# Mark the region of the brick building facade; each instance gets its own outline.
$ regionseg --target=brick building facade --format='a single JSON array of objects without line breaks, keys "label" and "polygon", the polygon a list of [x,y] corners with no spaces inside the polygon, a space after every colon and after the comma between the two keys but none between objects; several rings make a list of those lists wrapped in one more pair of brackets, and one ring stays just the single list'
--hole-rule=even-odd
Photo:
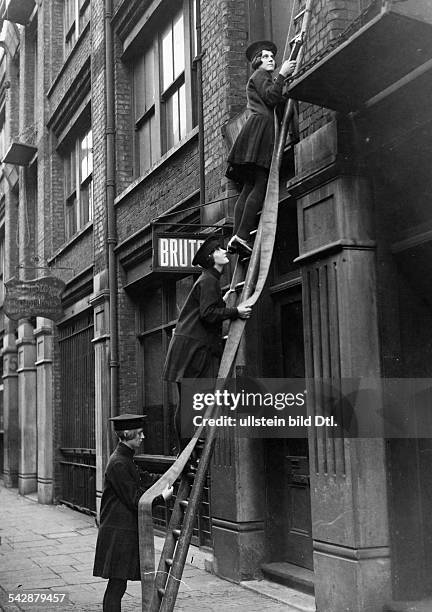
[{"label": "brick building facade", "polygon": [[[228,135],[245,108],[245,83],[250,72],[243,53],[251,40],[270,37],[284,49],[291,17],[301,2],[289,0],[122,0],[11,0],[1,3],[3,22],[0,65],[0,136],[3,162],[0,189],[0,251],[3,279],[54,276],[64,280],[63,317],[55,322],[38,316],[14,321],[2,312],[3,358],[3,419],[0,423],[4,482],[24,494],[37,491],[40,503],[64,502],[80,510],[96,513],[102,490],[103,471],[112,441],[106,423],[112,412],[146,412],[149,416],[142,467],[161,474],[175,459],[172,419],[175,390],[161,381],[163,361],[178,313],[193,281],[193,275],[158,272],[152,268],[153,232],[204,232],[215,225],[228,236],[238,187],[224,177]],[[427,279],[431,216],[428,209],[431,115],[424,103],[430,80],[432,14],[427,2],[382,3],[363,0],[315,0],[304,55],[305,68],[290,86],[291,96],[299,100],[299,143],[287,147],[281,173],[279,221],[272,267],[265,291],[247,328],[244,350],[237,364],[243,373],[270,378],[427,378],[429,374],[430,291]],[[263,575],[314,592],[319,612],[400,610],[390,600],[430,598],[431,535],[428,528],[430,443],[428,439],[331,438],[311,431],[309,439],[218,439],[195,535],[196,544],[213,548],[215,572],[234,581]],[[168,511],[160,506],[154,521],[163,531]],[[318,394],[312,411],[323,407]],[[204,120],[200,130],[200,104]]]}]

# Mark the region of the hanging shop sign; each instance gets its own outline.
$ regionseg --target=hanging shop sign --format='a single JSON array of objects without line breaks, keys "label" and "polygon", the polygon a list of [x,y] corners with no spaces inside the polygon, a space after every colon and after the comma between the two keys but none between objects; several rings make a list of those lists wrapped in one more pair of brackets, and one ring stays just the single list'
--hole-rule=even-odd
[{"label": "hanging shop sign", "polygon": [[153,272],[176,272],[187,273],[196,272],[200,269],[192,265],[192,261],[198,249],[204,241],[208,234],[177,233],[176,234],[153,231]]},{"label": "hanging shop sign", "polygon": [[51,277],[42,277],[31,280],[21,280],[13,278],[5,283],[5,288],[4,311],[9,318],[16,320],[38,316],[54,320],[55,321],[62,318],[64,314],[61,301],[61,296],[65,288],[65,284],[60,278],[49,276]]}]

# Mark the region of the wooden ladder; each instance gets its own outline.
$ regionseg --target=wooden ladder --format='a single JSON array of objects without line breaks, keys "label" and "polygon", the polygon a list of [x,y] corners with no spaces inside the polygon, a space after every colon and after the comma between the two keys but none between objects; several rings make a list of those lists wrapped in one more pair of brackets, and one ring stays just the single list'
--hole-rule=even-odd
[{"label": "wooden ladder", "polygon": [[[146,491],[140,499],[138,513],[142,594],[142,612],[173,612],[191,539],[195,520],[210,461],[217,432],[217,427],[201,426],[195,432],[193,437],[174,463],[151,488]],[[253,306],[260,296],[266,280],[271,262],[276,232],[279,195],[279,173],[289,126],[294,110],[294,102],[290,98],[286,105],[280,127],[275,117],[276,137],[265,198],[249,264],[237,260],[230,288],[240,293],[239,301]],[[167,487],[180,478],[180,482],[157,572],[154,563],[154,536],[152,514],[152,503]],[[215,389],[222,391],[231,372],[244,329],[247,320],[239,319],[232,320],[222,357]],[[294,19],[297,23],[289,59],[297,59],[299,63],[303,40],[308,26],[313,0],[298,3],[301,7]],[[217,406],[209,406],[204,417],[217,417],[221,409]],[[190,460],[193,450],[198,458],[196,466]]]}]

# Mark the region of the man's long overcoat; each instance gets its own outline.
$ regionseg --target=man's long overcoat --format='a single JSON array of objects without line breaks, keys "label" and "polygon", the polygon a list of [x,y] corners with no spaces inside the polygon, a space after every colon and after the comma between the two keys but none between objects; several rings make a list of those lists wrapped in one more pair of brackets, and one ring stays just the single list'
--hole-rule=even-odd
[{"label": "man's long overcoat", "polygon": [[105,578],[119,578],[129,580],[140,580],[139,546],[138,533],[138,502],[145,489],[142,485],[137,465],[133,461],[134,451],[120,441],[109,460],[106,468],[100,515],[100,525],[96,547],[93,575]]}]

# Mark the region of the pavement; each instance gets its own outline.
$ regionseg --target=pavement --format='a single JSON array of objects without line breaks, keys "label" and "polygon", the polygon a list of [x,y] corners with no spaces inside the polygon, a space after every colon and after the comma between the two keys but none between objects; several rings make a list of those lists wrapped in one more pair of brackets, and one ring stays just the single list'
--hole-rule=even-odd
[{"label": "pavement", "polygon": [[[0,480],[0,610],[10,612],[29,610],[36,612],[55,611],[59,612],[70,611],[94,612],[102,610],[102,601],[107,581],[92,576],[93,560],[97,531],[94,518],[75,511],[63,505],[40,505],[34,496],[20,496],[16,489],[5,488]],[[195,547],[191,547],[183,575],[176,604],[175,611],[196,612],[314,612],[313,598],[288,588],[265,581],[248,581],[239,585],[219,578],[205,569],[212,566],[207,557]],[[122,612],[141,611],[141,583],[129,581],[127,590],[122,601]],[[163,538],[155,537],[155,546],[158,557],[163,542]],[[28,593],[39,594],[38,602],[27,603]]]}]

